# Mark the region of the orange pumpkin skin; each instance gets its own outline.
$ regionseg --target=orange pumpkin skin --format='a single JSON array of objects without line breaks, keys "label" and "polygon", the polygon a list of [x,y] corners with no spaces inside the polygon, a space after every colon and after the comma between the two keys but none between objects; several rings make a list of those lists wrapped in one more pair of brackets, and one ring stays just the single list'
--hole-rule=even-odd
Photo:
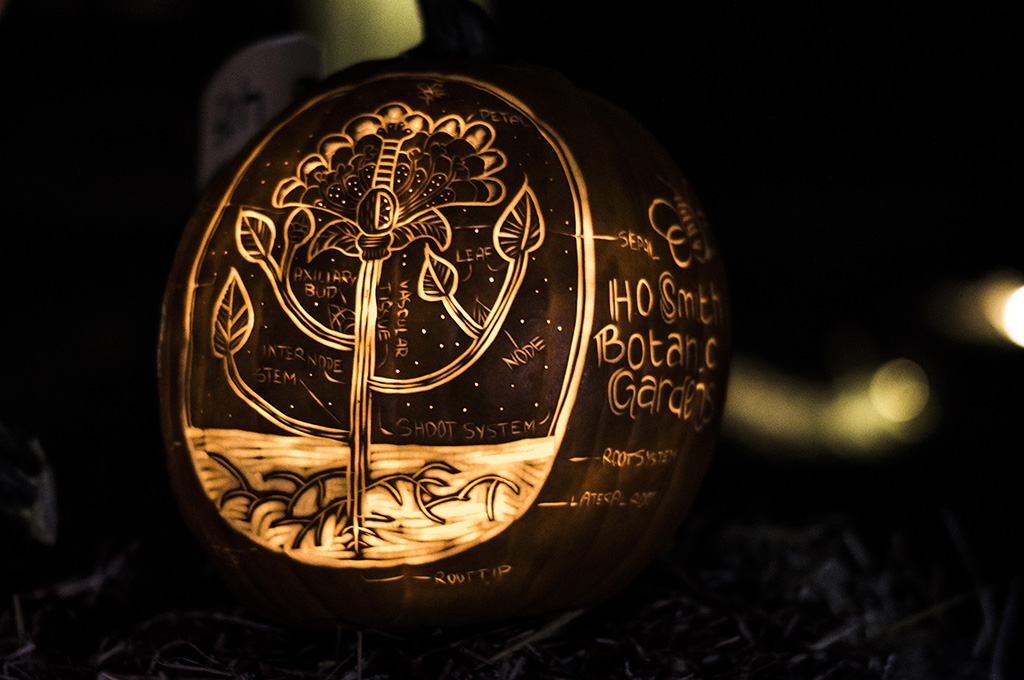
[{"label": "orange pumpkin skin", "polygon": [[709,464],[724,402],[729,351],[729,307],[722,265],[693,192],[665,152],[629,117],[545,69],[403,61],[362,65],[328,79],[321,88],[276,121],[217,179],[186,228],[164,298],[159,377],[170,476],[184,516],[242,600],[271,617],[311,627],[449,625],[541,615],[596,603],[621,589],[649,563],[683,521]]}]

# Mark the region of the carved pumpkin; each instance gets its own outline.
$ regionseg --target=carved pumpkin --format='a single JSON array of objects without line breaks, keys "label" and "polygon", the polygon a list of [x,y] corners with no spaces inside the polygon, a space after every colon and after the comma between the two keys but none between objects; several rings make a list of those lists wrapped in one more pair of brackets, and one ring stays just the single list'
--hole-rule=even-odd
[{"label": "carved pumpkin", "polygon": [[548,71],[494,66],[393,62],[359,66],[337,76],[270,126],[217,181],[188,224],[167,289],[160,352],[162,405],[171,479],[189,525],[244,601],[273,617],[310,626],[451,624],[537,615],[595,603],[623,587],[650,561],[684,519],[708,465],[723,406],[729,348],[728,305],[722,268],[696,200],[669,158],[632,119]]}]

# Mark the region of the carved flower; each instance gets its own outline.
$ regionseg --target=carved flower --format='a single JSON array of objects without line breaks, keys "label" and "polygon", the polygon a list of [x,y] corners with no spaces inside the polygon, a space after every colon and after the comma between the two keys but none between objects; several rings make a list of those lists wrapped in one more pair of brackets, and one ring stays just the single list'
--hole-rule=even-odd
[{"label": "carved flower", "polygon": [[418,237],[430,237],[443,249],[449,244],[452,231],[439,209],[451,205],[494,205],[504,198],[504,184],[492,175],[505,166],[505,155],[491,147],[496,133],[487,122],[467,122],[459,116],[450,116],[437,121],[400,103],[387,105],[374,114],[357,117],[345,126],[342,133],[325,136],[316,152],[303,159],[296,175],[279,183],[272,198],[275,207],[308,207],[316,213],[318,224],[323,225],[310,247],[310,258],[327,249],[337,249],[349,255],[358,255],[359,222],[358,213],[360,202],[369,191],[385,186],[398,202],[388,250],[399,250]]}]

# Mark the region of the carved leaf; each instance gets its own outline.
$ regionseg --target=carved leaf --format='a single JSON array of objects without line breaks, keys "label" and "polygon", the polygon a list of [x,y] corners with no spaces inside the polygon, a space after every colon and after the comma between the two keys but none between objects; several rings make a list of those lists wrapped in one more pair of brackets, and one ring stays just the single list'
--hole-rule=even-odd
[{"label": "carved leaf", "polygon": [[250,298],[237,271],[232,268],[227,281],[222,289],[214,307],[212,339],[214,355],[219,359],[235,353],[245,344],[254,325],[254,317]]},{"label": "carved leaf", "polygon": [[535,250],[542,244],[544,237],[544,225],[538,202],[531,188],[525,183],[499,220],[494,231],[494,243],[497,250],[504,258],[510,261]]},{"label": "carved leaf", "polygon": [[310,211],[304,208],[297,208],[288,217],[285,230],[285,237],[289,246],[294,247],[301,246],[312,234],[314,226],[314,219]]},{"label": "carved leaf", "polygon": [[424,251],[425,256],[418,283],[418,292],[421,298],[427,301],[435,302],[454,295],[458,284],[458,274],[454,266],[446,260],[434,254],[430,248],[426,247]]},{"label": "carved leaf", "polygon": [[337,250],[350,257],[359,257],[359,251],[357,244],[359,229],[357,224],[345,218],[341,218],[326,225],[313,241],[308,250],[308,260],[311,261],[327,250]]},{"label": "carved leaf", "polygon": [[255,263],[270,261],[270,256],[276,236],[276,227],[270,218],[256,211],[244,209],[239,213],[236,223],[236,239],[239,251],[246,260]]},{"label": "carved leaf", "polygon": [[434,241],[438,249],[442,251],[449,247],[451,240],[451,228],[446,219],[438,211],[428,211],[410,223],[396,226],[393,232],[392,250],[400,250],[417,238],[428,238]]}]

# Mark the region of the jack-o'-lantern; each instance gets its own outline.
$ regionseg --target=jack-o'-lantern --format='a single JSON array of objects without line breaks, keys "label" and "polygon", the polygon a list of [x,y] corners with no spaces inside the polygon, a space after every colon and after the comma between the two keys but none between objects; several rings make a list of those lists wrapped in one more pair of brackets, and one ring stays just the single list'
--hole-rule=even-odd
[{"label": "jack-o'-lantern", "polygon": [[273,617],[310,626],[439,625],[538,615],[595,603],[622,588],[654,557],[683,520],[708,466],[723,406],[729,350],[728,305],[722,267],[696,199],[669,157],[631,118],[546,70],[492,65],[398,61],[358,66],[332,78],[267,128],[210,189],[187,226],[166,293],[160,353],[161,397],[171,479],[189,525],[244,601]]}]

